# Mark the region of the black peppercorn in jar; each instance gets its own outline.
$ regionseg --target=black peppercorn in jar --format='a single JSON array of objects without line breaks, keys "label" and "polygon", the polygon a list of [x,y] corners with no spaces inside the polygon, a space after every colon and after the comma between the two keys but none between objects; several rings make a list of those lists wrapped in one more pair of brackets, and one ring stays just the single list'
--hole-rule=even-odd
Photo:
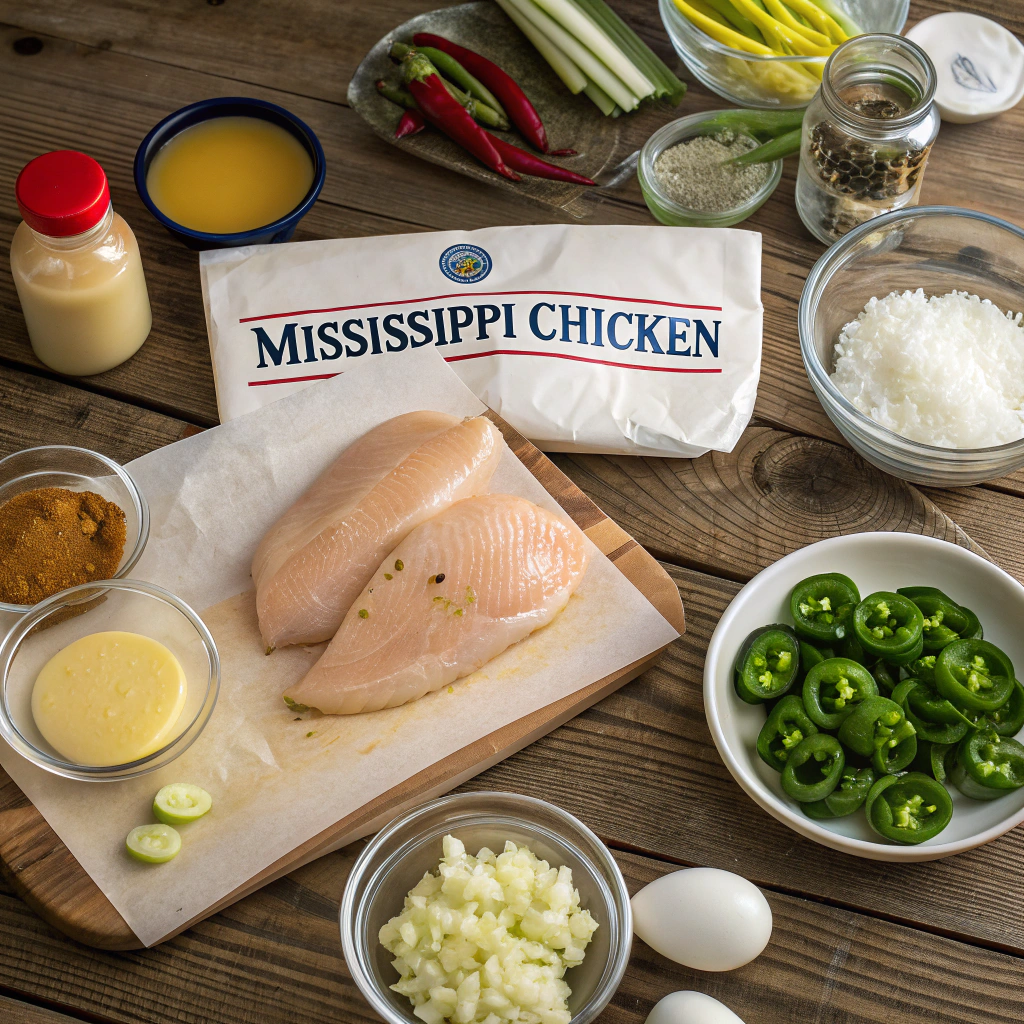
[{"label": "black peppercorn in jar", "polygon": [[933,102],[936,79],[929,57],[915,44],[897,35],[873,34],[853,38],[836,49],[825,66],[821,87],[809,106],[804,119],[796,204],[804,224],[821,241],[829,245],[854,227],[881,214],[917,203],[927,158],[938,131],[940,119]]}]

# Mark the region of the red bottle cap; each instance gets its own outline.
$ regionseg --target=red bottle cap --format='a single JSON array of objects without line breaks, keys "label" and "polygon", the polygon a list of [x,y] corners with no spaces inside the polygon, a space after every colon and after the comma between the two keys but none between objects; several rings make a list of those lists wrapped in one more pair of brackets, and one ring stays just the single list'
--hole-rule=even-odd
[{"label": "red bottle cap", "polygon": [[84,153],[71,150],[60,150],[41,155],[28,163],[18,177],[15,188],[16,200],[23,219],[34,231],[53,237],[67,237],[87,231],[102,220],[110,203],[109,187],[105,173],[99,163]]}]

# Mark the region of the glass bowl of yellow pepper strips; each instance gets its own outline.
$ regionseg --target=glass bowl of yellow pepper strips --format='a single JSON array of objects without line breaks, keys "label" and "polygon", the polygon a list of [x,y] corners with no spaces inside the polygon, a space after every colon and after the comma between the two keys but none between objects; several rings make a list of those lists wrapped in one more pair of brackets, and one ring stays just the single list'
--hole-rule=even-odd
[{"label": "glass bowl of yellow pepper strips", "polygon": [[661,16],[674,48],[696,78],[713,92],[739,105],[767,108],[801,108],[809,102],[820,84],[825,63],[834,48],[852,36],[867,32],[900,33],[907,19],[910,0],[658,0]]}]

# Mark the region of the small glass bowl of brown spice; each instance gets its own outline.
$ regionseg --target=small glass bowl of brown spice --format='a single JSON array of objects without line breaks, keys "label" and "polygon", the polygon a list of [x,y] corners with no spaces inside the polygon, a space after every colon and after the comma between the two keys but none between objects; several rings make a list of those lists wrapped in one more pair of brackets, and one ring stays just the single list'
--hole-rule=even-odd
[{"label": "small glass bowl of brown spice", "polygon": [[728,162],[759,145],[756,139],[737,130],[706,123],[719,116],[720,111],[708,111],[679,119],[664,126],[651,136],[640,151],[637,172],[644,199],[652,213],[661,223],[672,226],[729,227],[747,219],[765,203],[780,183],[784,161],[737,166]]},{"label": "small glass bowl of brown spice", "polygon": [[65,589],[92,581],[126,577],[140,559],[149,537],[149,512],[147,503],[130,475],[111,459],[87,449],[69,446],[42,446],[20,451],[0,460],[0,612],[24,614],[41,601]]}]

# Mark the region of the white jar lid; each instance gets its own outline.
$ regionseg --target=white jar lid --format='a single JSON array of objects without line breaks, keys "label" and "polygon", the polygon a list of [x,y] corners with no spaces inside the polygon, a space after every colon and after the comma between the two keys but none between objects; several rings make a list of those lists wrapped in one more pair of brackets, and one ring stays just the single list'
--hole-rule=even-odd
[{"label": "white jar lid", "polygon": [[1024,97],[1024,45],[1011,33],[993,20],[972,13],[950,12],[931,16],[918,23],[905,33],[906,37],[919,45],[930,57],[936,68],[937,82],[935,101],[943,120],[960,123],[985,120],[1011,109]]}]

